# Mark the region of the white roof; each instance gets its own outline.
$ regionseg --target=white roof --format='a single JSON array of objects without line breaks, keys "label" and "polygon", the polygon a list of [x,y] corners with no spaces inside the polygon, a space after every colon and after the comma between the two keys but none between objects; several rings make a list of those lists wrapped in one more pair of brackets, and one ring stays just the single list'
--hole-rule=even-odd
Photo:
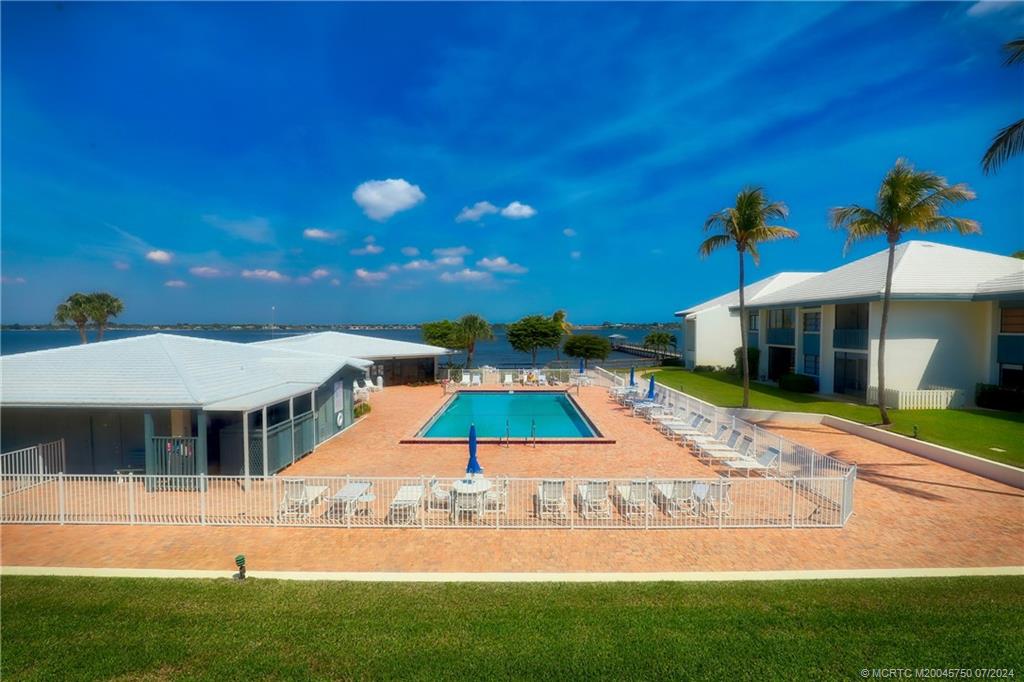
[{"label": "white roof", "polygon": [[355,334],[327,331],[279,338],[266,341],[256,342],[250,345],[296,350],[335,356],[360,358],[370,360],[419,357],[430,357],[448,354],[453,352],[445,348],[424,344]]},{"label": "white roof", "polygon": [[316,388],[345,366],[363,369],[371,364],[365,360],[332,357],[173,334],[151,334],[105,342],[4,356],[0,360],[0,403],[9,406],[60,406],[201,408],[209,410],[240,410],[257,408]]},{"label": "white roof", "polygon": [[[896,246],[892,286],[893,299],[970,300],[988,294],[1024,295],[1024,261],[1006,256],[923,241],[908,241]],[[759,296],[752,305],[759,307],[857,300],[862,301],[880,299],[884,292],[888,255],[887,249],[878,252],[767,295]]]},{"label": "white roof", "polygon": [[[781,289],[806,280],[822,273],[812,272],[783,272],[744,286],[745,304],[750,305],[760,297],[768,295]],[[723,306],[739,306],[739,288],[730,292],[704,302],[676,312],[674,316],[689,317]]]}]

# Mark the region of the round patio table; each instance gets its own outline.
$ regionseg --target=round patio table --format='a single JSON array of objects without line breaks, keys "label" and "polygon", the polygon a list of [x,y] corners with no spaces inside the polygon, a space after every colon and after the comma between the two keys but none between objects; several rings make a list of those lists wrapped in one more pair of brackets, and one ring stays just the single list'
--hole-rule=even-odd
[{"label": "round patio table", "polygon": [[492,486],[492,482],[484,478],[476,478],[468,480],[460,480],[453,483],[453,490],[458,493],[467,494],[479,494],[487,492]]}]

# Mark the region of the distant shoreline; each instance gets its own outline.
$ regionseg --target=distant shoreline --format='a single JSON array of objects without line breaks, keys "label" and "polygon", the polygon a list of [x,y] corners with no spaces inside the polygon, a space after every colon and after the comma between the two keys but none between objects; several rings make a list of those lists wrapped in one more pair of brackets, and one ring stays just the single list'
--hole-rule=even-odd
[{"label": "distant shoreline", "polygon": [[[210,324],[112,324],[107,327],[107,331],[269,331],[301,332],[334,331],[415,330],[422,328],[420,324],[346,324],[324,325]],[[650,323],[616,323],[593,325],[576,325],[573,330],[584,331],[607,329],[624,329],[677,327],[679,323],[663,322]],[[0,332],[31,331],[45,331],[49,332],[62,331],[77,333],[77,329],[69,326],[47,325],[10,324],[0,326]],[[491,325],[497,328],[505,327],[506,323]]]}]

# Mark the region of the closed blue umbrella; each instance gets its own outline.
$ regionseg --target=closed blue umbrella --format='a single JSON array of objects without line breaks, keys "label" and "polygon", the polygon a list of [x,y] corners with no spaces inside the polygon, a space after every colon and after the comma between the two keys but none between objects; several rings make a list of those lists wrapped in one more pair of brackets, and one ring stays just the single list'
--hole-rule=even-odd
[{"label": "closed blue umbrella", "polygon": [[483,470],[478,461],[477,456],[477,437],[475,424],[471,424],[468,437],[469,458],[466,470],[466,474],[482,474]]},{"label": "closed blue umbrella", "polygon": [[635,367],[631,367],[630,371],[629,380],[629,386],[631,387],[636,386],[635,377]]},{"label": "closed blue umbrella", "polygon": [[584,359],[581,358],[579,362],[579,374],[582,375],[585,373]]},{"label": "closed blue umbrella", "polygon": [[647,400],[654,400],[655,396],[655,379],[652,373],[650,378],[648,391],[647,396]]}]

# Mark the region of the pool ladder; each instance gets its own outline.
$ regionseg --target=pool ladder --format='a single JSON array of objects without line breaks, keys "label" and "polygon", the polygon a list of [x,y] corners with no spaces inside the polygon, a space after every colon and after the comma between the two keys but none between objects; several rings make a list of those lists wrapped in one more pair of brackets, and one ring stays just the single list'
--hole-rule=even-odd
[{"label": "pool ladder", "polygon": [[532,445],[535,449],[536,445],[536,424],[535,419],[531,419],[531,433]]},{"label": "pool ladder", "polygon": [[510,447],[510,424],[508,418],[506,421],[506,427],[505,446],[506,448]]}]

